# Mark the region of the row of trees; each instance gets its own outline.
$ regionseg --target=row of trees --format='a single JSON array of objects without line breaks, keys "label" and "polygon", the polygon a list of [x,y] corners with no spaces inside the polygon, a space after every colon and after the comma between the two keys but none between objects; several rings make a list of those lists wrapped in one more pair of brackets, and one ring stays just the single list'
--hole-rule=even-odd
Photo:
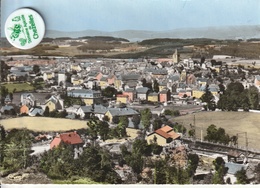
[{"label": "row of trees", "polygon": [[67,110],[64,110],[60,112],[55,110],[51,111],[50,111],[48,106],[47,105],[43,114],[43,116],[48,117],[60,118],[64,118],[69,114],[65,111]]},{"label": "row of trees", "polygon": [[220,128],[217,129],[215,125],[211,124],[213,125],[210,125],[207,129],[207,135],[203,138],[206,140],[210,141],[210,142],[228,144],[230,140],[230,138],[228,134],[226,134],[224,129],[220,127]]},{"label": "row of trees", "polygon": [[244,87],[241,83],[237,82],[233,82],[228,85],[226,90],[220,96],[220,98],[218,102],[217,107],[222,110],[235,111],[237,111],[241,107],[244,111],[248,111],[250,109],[259,109],[259,94],[258,90],[255,86],[251,86],[248,88],[244,88]]},{"label": "row of trees", "polygon": [[237,138],[238,140],[237,136],[231,136],[231,137],[224,131],[226,130],[220,127],[217,130],[217,127],[213,124],[211,125],[207,128],[207,134],[204,138],[204,139],[209,141],[211,142],[224,144],[226,145],[230,143],[230,142],[234,145],[238,144],[237,143]]},{"label": "row of trees", "polygon": [[215,102],[215,98],[211,92],[210,92],[208,84],[206,87],[205,92],[200,99],[207,104],[204,106],[205,110],[213,110],[213,111],[217,108],[221,109],[223,111],[227,110],[228,111],[236,111],[240,108],[241,108],[245,111],[249,111],[249,109],[259,109],[259,103],[260,99],[258,90],[255,86],[251,86],[248,88],[244,88],[243,84],[239,82],[232,82],[227,86],[226,90],[225,87],[221,84],[219,85],[220,91],[219,90],[220,96],[219,100],[217,104]]}]

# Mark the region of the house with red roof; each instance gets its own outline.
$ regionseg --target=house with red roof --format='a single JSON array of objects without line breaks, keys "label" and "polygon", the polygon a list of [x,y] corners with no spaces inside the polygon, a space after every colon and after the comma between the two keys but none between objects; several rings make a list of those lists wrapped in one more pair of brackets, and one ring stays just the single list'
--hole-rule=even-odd
[{"label": "house with red roof", "polygon": [[173,129],[173,128],[167,125],[161,128],[156,130],[148,135],[147,135],[146,139],[149,144],[154,143],[152,142],[157,142],[158,145],[164,146],[168,144],[174,140],[178,139],[180,138],[180,134],[176,133]]},{"label": "house with red roof", "polygon": [[77,133],[75,130],[74,132],[72,132],[62,133],[58,135],[51,141],[50,145],[50,149],[54,149],[52,148],[57,147],[62,143],[64,143],[68,144],[73,145],[74,148],[78,148],[83,146],[84,142],[83,141]]}]

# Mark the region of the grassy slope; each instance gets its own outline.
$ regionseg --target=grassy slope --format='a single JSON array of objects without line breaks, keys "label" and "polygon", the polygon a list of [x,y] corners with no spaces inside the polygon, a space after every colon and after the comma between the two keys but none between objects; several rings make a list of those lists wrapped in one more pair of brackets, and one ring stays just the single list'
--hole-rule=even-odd
[{"label": "grassy slope", "polygon": [[[5,129],[9,130],[15,128],[26,128],[35,131],[43,132],[60,131],[66,131],[70,130],[75,129],[75,130],[83,128],[88,128],[86,120],[74,120],[58,118],[37,117],[21,117],[17,118],[5,119],[1,120],[1,125],[3,125]],[[127,128],[126,131],[127,131],[127,135],[132,139],[138,136],[137,135],[138,130],[130,128]],[[105,142],[118,142],[125,141],[124,137],[121,139],[110,139]]]},{"label": "grassy slope", "polygon": [[[201,128],[203,131],[203,136],[205,136],[207,127],[212,124],[216,125],[217,127],[221,127],[225,129],[227,133],[231,136],[243,132],[247,132],[249,144],[249,148],[253,148],[260,149],[260,145],[258,144],[259,140],[260,126],[260,113],[236,112],[201,112],[199,113],[186,115],[171,119],[176,122],[183,123],[185,127],[189,129],[191,123],[193,126],[194,118],[195,114],[196,135],[197,138],[200,138],[201,134]],[[238,143],[243,146],[245,145],[245,134],[239,134],[239,138]]]}]

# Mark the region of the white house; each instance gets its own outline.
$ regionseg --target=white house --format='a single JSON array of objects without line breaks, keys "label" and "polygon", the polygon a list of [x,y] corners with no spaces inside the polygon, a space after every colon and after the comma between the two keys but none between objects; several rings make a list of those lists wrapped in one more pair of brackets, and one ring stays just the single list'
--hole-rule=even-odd
[{"label": "white house", "polygon": [[58,75],[58,84],[60,85],[62,82],[64,84],[66,81],[66,77],[65,72],[59,72]]},{"label": "white house", "polygon": [[35,104],[35,100],[36,100],[33,94],[31,93],[24,93],[22,94],[21,95],[21,105],[34,106]]}]

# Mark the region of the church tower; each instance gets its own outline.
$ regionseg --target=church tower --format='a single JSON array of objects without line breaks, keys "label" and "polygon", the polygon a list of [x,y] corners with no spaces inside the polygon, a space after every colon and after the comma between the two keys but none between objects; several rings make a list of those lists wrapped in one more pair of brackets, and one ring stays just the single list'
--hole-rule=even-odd
[{"label": "church tower", "polygon": [[177,49],[175,49],[175,52],[172,57],[173,59],[173,63],[175,64],[179,63],[180,59],[180,56]]}]

